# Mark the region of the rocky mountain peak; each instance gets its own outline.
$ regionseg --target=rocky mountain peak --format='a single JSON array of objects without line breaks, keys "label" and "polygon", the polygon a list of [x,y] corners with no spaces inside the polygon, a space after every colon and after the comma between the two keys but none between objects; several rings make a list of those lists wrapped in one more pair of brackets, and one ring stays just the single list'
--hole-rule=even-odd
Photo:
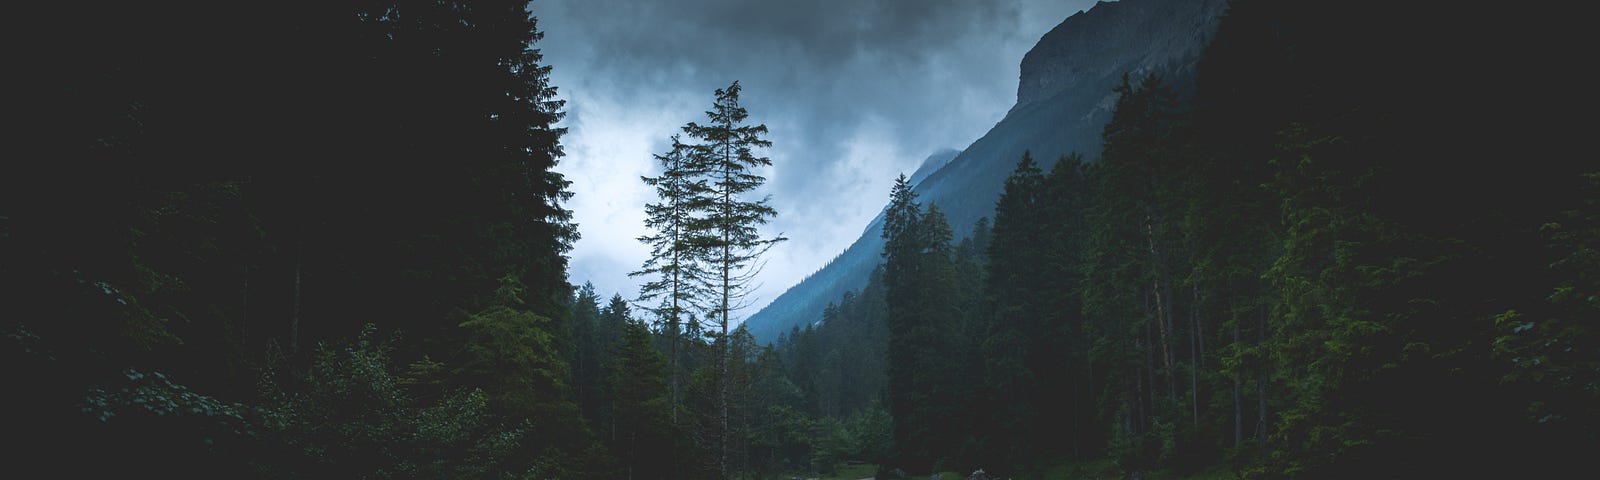
[{"label": "rocky mountain peak", "polygon": [[1063,92],[1098,84],[1106,78],[1128,73],[1135,75],[1151,71],[1168,71],[1183,64],[1191,64],[1214,31],[1216,20],[1226,7],[1226,0],[1125,0],[1114,2],[1101,1],[1089,9],[1071,16],[1047,33],[1025,56],[1021,64],[1016,108],[1048,99]]}]

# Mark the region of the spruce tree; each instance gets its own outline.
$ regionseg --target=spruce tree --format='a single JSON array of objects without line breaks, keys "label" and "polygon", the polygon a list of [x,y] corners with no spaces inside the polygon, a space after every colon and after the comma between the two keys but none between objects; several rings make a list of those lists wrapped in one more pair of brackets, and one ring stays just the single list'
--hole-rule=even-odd
[{"label": "spruce tree", "polygon": [[668,413],[673,409],[665,379],[668,375],[666,361],[651,345],[650,333],[644,323],[628,320],[622,326],[620,344],[616,354],[617,368],[612,378],[615,395],[614,432],[611,436],[611,451],[617,458],[626,478],[666,478],[673,474],[674,431]]},{"label": "spruce tree", "polygon": [[892,417],[894,446],[890,461],[896,467],[915,472],[925,472],[951,459],[960,443],[968,399],[963,374],[957,337],[961,316],[955,266],[952,261],[952,234],[943,213],[934,205],[923,212],[909,183],[902,174],[896,181],[885,216],[884,283],[887,307],[889,408]]},{"label": "spruce tree", "polygon": [[1038,446],[1036,442],[1020,442],[1016,445],[1004,445],[1007,439],[1033,439],[1033,429],[1042,427],[1038,421],[1041,405],[1035,405],[1039,383],[1049,377],[1041,357],[1055,352],[1038,347],[1051,336],[1045,327],[1045,313],[1039,305],[1046,293],[1043,288],[1045,260],[1043,230],[1044,176],[1028,152],[1024,152],[1022,159],[1008,178],[996,206],[992,240],[988,248],[987,317],[980,339],[988,400],[994,404],[984,409],[992,418],[976,427],[988,435],[993,451],[984,452],[998,464],[1013,465],[1031,460],[1030,450]]},{"label": "spruce tree", "polygon": [[919,405],[913,380],[915,372],[914,357],[919,347],[907,333],[910,326],[915,320],[913,311],[909,307],[915,303],[912,293],[912,281],[918,273],[916,256],[921,247],[915,235],[921,219],[921,209],[911,185],[903,174],[896,179],[889,204],[884,214],[885,220],[882,236],[885,240],[883,278],[886,293],[887,313],[886,323],[889,333],[887,348],[887,379],[889,412],[891,416],[893,445],[889,461],[898,464],[907,462],[910,439],[924,437],[927,433],[916,428],[914,411]]},{"label": "spruce tree", "polygon": [[718,466],[725,478],[728,473],[729,461],[728,444],[731,386],[727,379],[731,367],[730,316],[733,311],[743,307],[754,276],[760,269],[759,259],[773,244],[787,239],[780,236],[763,238],[758,228],[778,213],[769,204],[769,198],[753,201],[745,197],[765,182],[765,178],[755,172],[756,168],[771,166],[773,161],[758,154],[756,150],[772,146],[763,136],[769,131],[764,124],[747,125],[748,112],[740,103],[741,87],[737,81],[726,88],[716,90],[712,109],[706,112],[708,124],[692,122],[683,127],[684,133],[698,142],[691,151],[692,164],[703,174],[709,188],[691,205],[702,213],[692,229],[695,243],[694,250],[709,272],[700,284],[712,296],[705,315],[717,326],[720,378],[718,396],[721,437]]},{"label": "spruce tree", "polygon": [[493,304],[484,310],[466,315],[466,320],[459,324],[467,336],[463,352],[452,361],[457,365],[453,374],[467,385],[482,386],[492,410],[510,419],[525,420],[542,434],[528,445],[531,455],[559,455],[561,451],[588,446],[592,435],[582,421],[580,408],[572,401],[570,364],[560,345],[564,343],[556,322],[527,310],[524,287],[514,276],[506,275],[495,292]]},{"label": "spruce tree", "polygon": [[598,336],[598,329],[601,313],[599,303],[600,298],[591,283],[586,283],[576,292],[570,312],[571,335],[564,343],[571,345],[569,362],[572,372],[572,385],[577,402],[585,418],[593,424],[599,415],[601,395],[606,381],[600,367],[603,359],[610,354],[602,344],[608,339]]},{"label": "spruce tree", "polygon": [[651,247],[651,255],[638,271],[631,272],[630,276],[656,276],[640,287],[639,301],[656,301],[658,306],[648,308],[661,324],[668,341],[670,399],[673,421],[677,423],[681,386],[680,346],[686,312],[698,309],[707,301],[708,292],[706,286],[710,274],[702,266],[700,249],[705,248],[707,242],[700,217],[710,194],[706,178],[706,161],[693,154],[701,149],[681,142],[678,135],[671,137],[671,148],[667,153],[654,155],[663,172],[657,177],[641,177],[643,182],[655,188],[660,203],[646,204],[646,224],[654,233],[641,236],[638,240]]}]

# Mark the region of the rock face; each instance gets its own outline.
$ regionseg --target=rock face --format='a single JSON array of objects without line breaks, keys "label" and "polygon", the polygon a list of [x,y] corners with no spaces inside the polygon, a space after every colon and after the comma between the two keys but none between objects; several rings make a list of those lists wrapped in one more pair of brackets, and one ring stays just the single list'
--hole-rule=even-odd
[{"label": "rock face", "polygon": [[1227,2],[1212,0],[1172,1],[1160,0],[1125,0],[1117,2],[1100,2],[1089,10],[1073,15],[1044,35],[1039,42],[1023,59],[1017,94],[1017,107],[1049,99],[1065,91],[1098,85],[1109,75],[1116,79],[1125,71],[1136,77],[1148,72],[1160,72],[1181,76],[1191,76],[1190,71]]},{"label": "rock face", "polygon": [[[1111,90],[1125,73],[1137,78],[1151,72],[1160,75],[1182,92],[1190,89],[1196,62],[1226,5],[1226,0],[1125,0],[1118,2],[1103,2],[1072,16],[1044,35],[1022,61],[1017,102],[1000,122],[970,146],[945,162],[935,153],[912,178],[922,204],[938,203],[958,236],[967,236],[976,220],[991,215],[1005,178],[1026,150],[1047,170],[1061,156],[1075,151],[1092,160],[1099,155],[1101,130],[1109,119],[1115,97]],[[793,326],[820,320],[822,309],[847,291],[863,288],[873,267],[880,263],[882,218],[881,214],[868,225],[858,240],[833,260],[750,317],[744,324],[760,343],[769,343]]]}]

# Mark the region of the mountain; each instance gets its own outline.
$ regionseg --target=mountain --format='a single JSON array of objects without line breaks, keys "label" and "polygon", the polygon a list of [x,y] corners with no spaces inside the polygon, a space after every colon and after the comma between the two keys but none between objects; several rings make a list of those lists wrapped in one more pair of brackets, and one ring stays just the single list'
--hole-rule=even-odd
[{"label": "mountain", "polygon": [[[1116,99],[1112,91],[1125,73],[1135,79],[1154,72],[1182,92],[1192,89],[1196,63],[1228,1],[1224,0],[1125,0],[1099,3],[1087,10],[1074,14],[1046,33],[1022,60],[1016,104],[990,131],[945,162],[937,162],[940,153],[929,158],[912,178],[922,204],[936,203],[945,211],[957,235],[966,235],[978,219],[991,215],[1005,179],[1025,151],[1030,151],[1046,170],[1061,156],[1075,151],[1090,159],[1099,155],[1101,133]],[[868,225],[859,239],[838,256],[749,318],[744,325],[762,343],[771,342],[792,327],[819,319],[823,308],[847,291],[863,288],[873,267],[880,262],[882,214]],[[931,166],[937,166],[930,174],[921,174]]]},{"label": "mountain", "polygon": [[909,180],[912,184],[918,183],[942,168],[957,157],[962,151],[954,149],[944,149],[933,154],[928,157],[920,164],[919,168],[910,175]]}]

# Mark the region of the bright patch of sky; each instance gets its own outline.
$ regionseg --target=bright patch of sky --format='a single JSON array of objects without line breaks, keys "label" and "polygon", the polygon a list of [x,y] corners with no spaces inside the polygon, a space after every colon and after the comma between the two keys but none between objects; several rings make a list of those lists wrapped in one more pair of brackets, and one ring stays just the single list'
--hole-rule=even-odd
[{"label": "bright patch of sky", "polygon": [[1015,101],[1020,60],[1042,35],[1073,13],[1093,6],[1088,0],[823,0],[815,2],[727,0],[647,1],[575,0],[535,0],[530,7],[547,37],[539,44],[566,110],[565,156],[557,170],[571,180],[574,197],[569,203],[582,236],[570,254],[572,283],[592,282],[601,295],[634,299],[644,279],[627,276],[645,261],[649,250],[635,239],[645,233],[643,205],[656,199],[638,177],[660,172],[651,155],[665,151],[670,137],[689,121],[703,122],[716,90],[738,79],[751,121],[768,125],[773,147],[765,153],[775,163],[760,194],[768,194],[779,215],[765,229],[769,236],[780,233],[791,239],[772,249],[745,311],[735,313],[735,322],[753,313],[848,247],[885,203],[895,175],[914,172],[925,157],[944,148],[964,148],[1000,120]]}]

